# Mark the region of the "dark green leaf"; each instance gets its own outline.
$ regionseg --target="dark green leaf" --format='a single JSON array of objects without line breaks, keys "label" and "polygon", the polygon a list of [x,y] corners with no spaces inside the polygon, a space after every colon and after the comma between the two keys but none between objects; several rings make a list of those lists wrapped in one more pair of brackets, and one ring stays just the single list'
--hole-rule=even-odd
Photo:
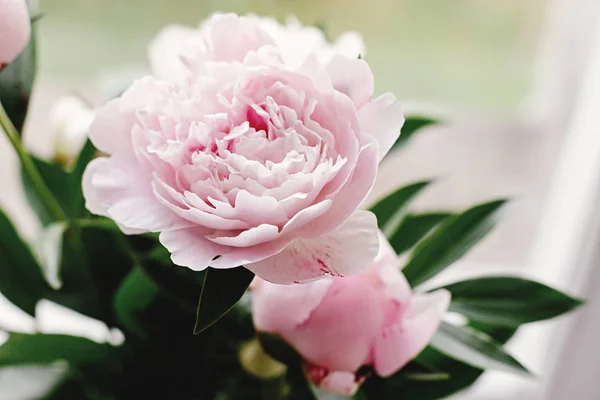
[{"label": "dark green leaf", "polygon": [[30,315],[34,315],[37,302],[43,298],[50,289],[44,278],[41,270],[30,248],[23,241],[19,236],[12,224],[5,214],[0,211],[0,292],[14,304]]},{"label": "dark green leaf", "polygon": [[127,331],[131,332],[142,338],[148,338],[148,334],[139,317],[155,302],[159,294],[159,287],[139,268],[134,268],[125,279],[119,288],[115,296],[115,312],[118,318]]},{"label": "dark green leaf", "polygon": [[498,220],[500,212],[507,200],[497,200],[475,206],[460,214],[447,218],[433,233],[418,244],[413,251],[409,263],[403,268],[403,273],[413,288],[437,274],[460,258],[492,230]]},{"label": "dark green leaf", "polygon": [[194,334],[199,334],[216,322],[234,307],[244,294],[254,277],[253,273],[242,267],[238,267],[233,269],[215,269],[211,268],[207,269],[198,304],[196,322],[194,329]]},{"label": "dark green leaf", "polygon": [[433,181],[422,181],[413,183],[398,189],[377,202],[371,209],[371,210],[377,217],[379,227],[388,238],[397,230],[405,214],[408,203],[421,191]]},{"label": "dark green leaf", "polygon": [[[70,193],[69,173],[59,166],[45,161],[32,156],[35,164],[45,182],[63,210],[69,217],[74,217],[71,206],[72,202],[72,197]],[[21,175],[26,197],[29,203],[38,216],[43,225],[47,225],[55,221],[48,212],[46,208],[40,200],[33,183],[26,172],[22,171]]]},{"label": "dark green leaf", "polygon": [[6,366],[32,364],[47,364],[59,360],[65,360],[71,363],[95,363],[108,358],[114,354],[115,348],[107,344],[100,344],[85,338],[64,335],[48,334],[29,334],[11,333],[8,340],[0,347],[0,366]]},{"label": "dark green leaf", "polygon": [[399,255],[412,248],[439,224],[453,214],[449,213],[443,212],[432,212],[434,213],[416,214],[410,214],[405,216],[397,230],[392,235],[389,239],[390,244]]},{"label": "dark green leaf", "polygon": [[455,359],[477,368],[486,369],[494,369],[524,375],[530,375],[529,371],[515,359],[502,349],[502,345],[486,334],[477,330],[467,326],[461,327],[455,326],[448,323],[442,322],[439,330],[432,340],[430,345],[445,354]]},{"label": "dark green leaf", "polygon": [[413,136],[417,132],[423,128],[438,123],[438,121],[433,119],[429,117],[421,116],[407,116],[404,124],[401,130],[401,134],[392,147],[391,151],[400,149],[404,147]]},{"label": "dark green leaf", "polygon": [[18,131],[21,135],[27,114],[32,89],[36,71],[36,59],[35,32],[32,32],[31,38],[29,43],[23,52],[10,64],[0,71],[0,100],[7,114]]},{"label": "dark green leaf", "polygon": [[581,305],[582,301],[571,297],[540,283],[515,277],[483,277],[455,283],[444,287],[452,293],[452,299],[450,310],[463,314],[470,319],[484,322],[488,324],[515,327],[526,323],[549,319],[568,312]]},{"label": "dark green leaf", "polygon": [[113,310],[113,295],[133,265],[134,261],[122,243],[122,234],[115,231],[93,227],[75,228],[71,227],[65,231],[62,246],[62,256],[59,273],[62,284],[60,290],[51,292],[48,297],[52,301],[75,310],[83,314],[103,321],[109,324],[114,323]]},{"label": "dark green leaf", "polygon": [[82,180],[83,174],[88,163],[94,158],[97,153],[97,151],[90,140],[88,139],[80,153],[70,174],[69,181],[69,190],[71,201],[70,209],[72,210],[72,216],[75,218],[79,218],[87,216],[88,214],[85,208],[85,203],[82,191]]}]

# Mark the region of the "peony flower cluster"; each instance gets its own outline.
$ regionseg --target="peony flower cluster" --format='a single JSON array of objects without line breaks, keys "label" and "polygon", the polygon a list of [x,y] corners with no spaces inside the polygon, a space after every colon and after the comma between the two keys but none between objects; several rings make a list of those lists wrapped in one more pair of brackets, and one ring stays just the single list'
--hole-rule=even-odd
[{"label": "peony flower cluster", "polygon": [[160,232],[160,242],[171,252],[173,263],[193,269],[245,267],[267,281],[286,284],[304,282],[327,276],[343,276],[358,273],[376,257],[379,248],[376,219],[371,212],[357,210],[373,186],[379,162],[398,137],[404,118],[395,97],[389,93],[374,98],[374,79],[368,64],[358,57],[365,49],[356,35],[342,37],[333,45],[328,44],[316,28],[303,28],[293,20],[288,27],[279,26],[274,20],[217,13],[197,29],[171,26],[159,34],[149,50],[154,75],[136,81],[123,95],[100,109],[90,129],[90,139],[107,156],[90,162],[84,177],[84,193],[89,211],[114,219],[125,233]]},{"label": "peony flower cluster", "polygon": [[256,279],[252,285],[253,318],[256,330],[279,335],[303,357],[307,377],[316,385],[328,391],[352,395],[356,390],[365,376],[357,376],[357,372],[361,367],[370,366],[378,376],[387,377],[399,370],[422,351],[438,329],[441,320],[449,305],[450,295],[445,289],[423,295],[413,295],[408,283],[400,271],[400,260],[385,238],[381,235],[381,250],[373,264],[364,273],[344,278],[329,278],[301,285],[283,286]]},{"label": "peony flower cluster", "polygon": [[0,0],[0,70],[5,66],[12,62],[23,50],[28,43],[31,31],[31,27],[28,9],[25,0]]}]

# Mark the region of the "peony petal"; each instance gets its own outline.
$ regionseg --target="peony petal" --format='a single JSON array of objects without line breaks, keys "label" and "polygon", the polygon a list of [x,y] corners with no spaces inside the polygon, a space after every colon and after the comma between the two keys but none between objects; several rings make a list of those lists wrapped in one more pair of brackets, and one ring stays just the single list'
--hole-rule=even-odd
[{"label": "peony petal", "polygon": [[90,139],[98,150],[108,154],[120,154],[125,153],[132,154],[133,150],[131,136],[133,127],[137,120],[137,113],[138,109],[144,109],[149,102],[162,98],[170,86],[165,82],[159,81],[152,77],[146,77],[135,81],[131,87],[120,97],[109,102],[99,109],[95,119],[90,126]]},{"label": "peony petal", "polygon": [[169,25],[162,29],[155,37],[149,45],[148,50],[150,63],[154,76],[172,82],[183,82],[187,72],[185,65],[182,61],[182,56],[187,57],[198,56],[206,51],[201,31],[197,29],[180,25]]},{"label": "peony petal", "polygon": [[346,185],[333,197],[333,204],[331,208],[327,213],[303,227],[300,234],[303,237],[312,238],[333,231],[344,224],[369,193],[375,181],[377,170],[377,146],[372,144],[363,148],[359,154],[359,158],[352,175]]},{"label": "peony petal", "polygon": [[221,232],[217,232],[207,237],[208,240],[221,245],[237,247],[245,247],[254,246],[276,238],[279,236],[279,229],[275,226],[267,224],[263,224],[243,231],[236,235],[235,232],[227,231]]},{"label": "peony petal", "polygon": [[415,297],[409,309],[397,315],[397,320],[385,328],[383,333],[376,341],[373,348],[373,365],[378,375],[385,377],[392,375],[414,358],[424,349],[437,331],[443,316],[449,306],[450,298],[450,293],[444,290],[439,290],[433,293]]},{"label": "peony petal", "polygon": [[285,237],[248,247],[235,247],[220,245],[206,238],[215,232],[198,226],[183,229],[161,232],[159,240],[171,254],[171,259],[175,264],[195,270],[202,270],[210,266],[214,268],[224,269],[247,265],[261,260],[279,252],[289,244],[292,239]]},{"label": "peony petal", "polygon": [[258,51],[261,47],[274,44],[273,39],[265,32],[261,29],[257,21],[231,13],[226,14],[214,14],[201,28],[205,36],[205,40],[212,57],[212,61],[222,61],[227,62],[238,61],[242,62],[248,53]]},{"label": "peony petal", "polygon": [[383,159],[398,138],[405,119],[401,108],[394,95],[388,93],[380,96],[361,107],[358,111],[359,120],[362,132],[375,138],[379,144],[379,160]]},{"label": "peony petal", "polygon": [[401,261],[383,233],[379,231],[380,250],[371,268],[378,273],[379,277],[384,284],[386,289],[386,295],[402,304],[409,302],[412,297],[412,290],[407,280],[401,272]]},{"label": "peony petal", "polygon": [[107,158],[98,158],[88,164],[83,177],[83,193],[86,200],[86,206],[92,213],[109,217],[126,228],[131,228],[137,231],[157,231],[178,228],[191,225],[161,204],[153,194],[148,173],[142,170],[134,160],[118,156]]},{"label": "peony petal", "polygon": [[345,276],[355,274],[364,270],[370,265],[376,256],[379,248],[378,231],[376,218],[371,212],[358,210],[352,216],[342,227],[335,231],[313,239],[296,239],[280,253],[256,263],[244,265],[250,270],[265,280],[282,284],[305,282],[326,276]]},{"label": "peony petal", "polygon": [[322,279],[306,285],[277,285],[266,281],[260,280],[252,285],[252,307],[254,324],[257,330],[272,333],[280,333],[291,329],[305,322],[313,311],[320,303],[334,280],[328,279]]},{"label": "peony petal", "polygon": [[[331,393],[338,393],[347,396],[353,396],[358,389],[361,382],[361,380],[357,381],[355,372],[345,371],[330,371],[325,368],[308,363],[305,366],[306,375],[309,379],[317,388],[312,390],[318,391],[322,390]],[[315,393],[318,394],[318,398],[336,398],[338,397],[325,394]]]},{"label": "peony petal", "polygon": [[352,100],[358,109],[370,100],[374,92],[374,77],[368,64],[363,59],[352,59],[337,55],[333,58],[327,66],[327,71],[335,89],[349,96]]}]

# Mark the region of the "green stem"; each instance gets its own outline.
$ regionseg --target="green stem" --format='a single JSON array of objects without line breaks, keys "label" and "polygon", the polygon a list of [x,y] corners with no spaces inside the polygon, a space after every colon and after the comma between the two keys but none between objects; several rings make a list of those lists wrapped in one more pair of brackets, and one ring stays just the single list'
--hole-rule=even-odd
[{"label": "green stem", "polygon": [[38,170],[29,154],[23,146],[17,131],[0,103],[0,125],[3,129],[16,152],[26,173],[28,174],[39,197],[42,203],[55,221],[60,221],[68,219],[58,202],[51,192]]}]

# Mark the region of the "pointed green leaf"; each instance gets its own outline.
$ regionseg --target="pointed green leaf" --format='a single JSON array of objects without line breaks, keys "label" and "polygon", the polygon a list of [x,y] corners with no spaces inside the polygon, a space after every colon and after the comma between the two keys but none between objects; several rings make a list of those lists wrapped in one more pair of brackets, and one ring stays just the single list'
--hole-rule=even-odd
[{"label": "pointed green leaf", "polygon": [[77,218],[86,217],[88,214],[85,208],[85,202],[82,191],[82,182],[83,174],[88,164],[96,155],[97,150],[89,139],[86,142],[79,155],[72,170],[69,175],[69,191],[71,199],[70,209],[72,210],[72,217]]},{"label": "pointed green leaf", "polygon": [[194,329],[194,334],[198,334],[210,327],[234,307],[237,302],[241,299],[254,277],[253,273],[242,267],[238,267],[233,269],[217,269],[209,268],[207,269],[197,309],[196,323]]},{"label": "pointed green leaf", "polygon": [[401,134],[392,147],[390,151],[398,150],[404,147],[413,136],[417,132],[425,127],[439,123],[440,122],[430,117],[420,116],[407,116],[404,124],[401,130]]},{"label": "pointed green leaf", "polygon": [[432,212],[434,213],[414,214],[410,214],[405,216],[397,230],[393,233],[389,239],[389,241],[397,254],[401,254],[410,249],[414,246],[436,227],[439,224],[453,214],[445,212]]},{"label": "pointed green leaf", "polygon": [[442,321],[439,330],[432,340],[430,345],[441,352],[455,359],[477,368],[486,369],[494,369],[524,375],[530,375],[529,371],[514,358],[502,349],[502,345],[489,336],[484,333],[467,326],[459,327]]},{"label": "pointed green leaf", "polygon": [[36,59],[35,30],[32,26],[32,35],[29,43],[23,52],[10,64],[0,71],[0,100],[7,114],[18,132],[22,134],[23,128],[27,114],[32,89],[36,71]]},{"label": "pointed green leaf", "polygon": [[484,277],[458,282],[444,287],[452,293],[452,301],[449,309],[462,314],[470,319],[484,322],[488,324],[513,327],[517,327],[522,324],[553,318],[570,311],[582,304],[581,300],[576,299],[540,283],[516,277]]},{"label": "pointed green leaf", "polygon": [[433,181],[422,181],[413,183],[398,189],[377,202],[377,203],[369,209],[376,215],[379,227],[388,238],[397,230],[405,215],[407,206],[412,199]]},{"label": "pointed green leaf", "polygon": [[0,291],[7,299],[27,313],[33,316],[35,313],[35,307],[38,301],[42,299],[48,293],[50,289],[44,278],[41,270],[32,251],[28,246],[19,236],[11,222],[5,214],[0,211]]},{"label": "pointed green leaf", "polygon": [[416,246],[407,265],[403,268],[403,273],[413,288],[437,274],[460,258],[492,230],[499,218],[500,213],[507,200],[497,200],[472,207],[463,213],[448,218],[429,236]]},{"label": "pointed green leaf", "polygon": [[107,344],[100,344],[85,338],[72,336],[52,334],[31,334],[11,333],[8,340],[0,347],[0,367],[17,365],[40,364],[48,364],[60,360],[65,360],[71,363],[96,363],[100,361],[105,360],[114,355],[115,348]]},{"label": "pointed green leaf", "polygon": [[45,227],[36,239],[33,249],[36,257],[46,279],[50,286],[55,290],[59,290],[62,285],[62,281],[60,275],[60,265],[62,262],[63,240],[64,233],[68,226],[66,222],[55,222]]},{"label": "pointed green leaf", "polygon": [[[34,162],[43,179],[63,210],[69,217],[73,217],[71,203],[72,205],[72,199],[70,190],[69,173],[59,166],[37,158],[32,156]],[[54,220],[38,197],[38,193],[26,172],[22,171],[21,176],[26,198],[33,209],[44,226],[54,222]]]}]

